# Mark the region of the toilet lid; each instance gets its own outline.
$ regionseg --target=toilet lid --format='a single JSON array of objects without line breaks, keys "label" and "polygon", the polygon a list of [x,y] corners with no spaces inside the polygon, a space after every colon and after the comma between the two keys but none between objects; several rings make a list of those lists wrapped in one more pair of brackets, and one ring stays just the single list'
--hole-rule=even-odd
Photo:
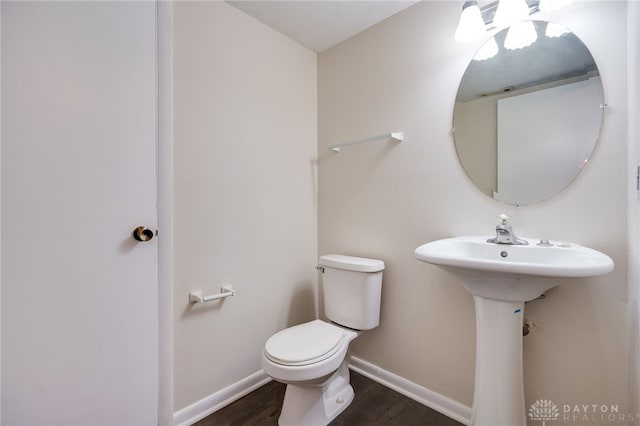
[{"label": "toilet lid", "polygon": [[315,320],[310,322],[288,328],[277,333],[267,340],[265,347],[265,354],[275,362],[287,365],[304,365],[318,362],[331,356],[339,349],[341,340],[344,334],[340,328],[319,320]]}]

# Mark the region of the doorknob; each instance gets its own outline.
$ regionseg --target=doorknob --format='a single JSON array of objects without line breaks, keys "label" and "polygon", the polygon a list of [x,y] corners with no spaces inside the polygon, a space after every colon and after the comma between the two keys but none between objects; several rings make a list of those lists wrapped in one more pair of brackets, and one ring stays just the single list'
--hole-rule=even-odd
[{"label": "doorknob", "polygon": [[138,241],[144,242],[148,241],[152,239],[154,235],[154,232],[150,229],[144,226],[139,226],[133,230],[133,238]]}]

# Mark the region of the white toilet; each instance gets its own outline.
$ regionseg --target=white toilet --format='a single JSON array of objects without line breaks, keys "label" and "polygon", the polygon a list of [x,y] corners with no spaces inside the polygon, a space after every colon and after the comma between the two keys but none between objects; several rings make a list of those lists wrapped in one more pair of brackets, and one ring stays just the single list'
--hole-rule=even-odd
[{"label": "white toilet", "polygon": [[328,424],[353,401],[354,393],[350,383],[347,354],[350,342],[356,338],[362,330],[373,329],[379,325],[381,287],[384,261],[339,255],[326,255],[319,258],[320,269],[323,273],[322,284],[326,317],[332,322],[316,320],[288,328],[277,333],[266,341],[261,364],[265,372],[275,380],[287,384],[282,410],[278,422],[280,426],[323,426]]}]

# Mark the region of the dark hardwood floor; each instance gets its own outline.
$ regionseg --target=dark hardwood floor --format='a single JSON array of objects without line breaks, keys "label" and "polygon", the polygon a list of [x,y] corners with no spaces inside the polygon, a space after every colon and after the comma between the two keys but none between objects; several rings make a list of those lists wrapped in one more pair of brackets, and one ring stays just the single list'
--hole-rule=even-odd
[{"label": "dark hardwood floor", "polygon": [[[460,426],[461,424],[429,408],[379,384],[351,370],[351,381],[355,394],[354,400],[348,408],[330,424],[333,426],[439,426]],[[197,426],[276,426],[285,390],[285,385],[273,381],[213,414],[196,423]]]}]

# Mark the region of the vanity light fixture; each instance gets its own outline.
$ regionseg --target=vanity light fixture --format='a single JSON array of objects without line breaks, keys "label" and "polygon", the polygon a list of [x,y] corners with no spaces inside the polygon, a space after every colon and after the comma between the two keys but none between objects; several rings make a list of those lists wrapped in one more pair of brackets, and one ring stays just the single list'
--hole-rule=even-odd
[{"label": "vanity light fixture", "polygon": [[569,30],[562,26],[554,23],[552,22],[547,22],[546,30],[545,31],[545,35],[550,38],[559,37],[569,33]]},{"label": "vanity light fixture", "polygon": [[466,0],[463,5],[463,9],[460,18],[459,23],[454,36],[455,40],[461,42],[466,42],[481,37],[486,31],[484,19],[483,19],[476,0]]},{"label": "vanity light fixture", "polygon": [[[516,22],[524,20],[530,15],[540,10],[538,5],[544,0],[501,0],[490,3],[480,8],[478,4],[477,0],[465,0],[462,7],[462,11],[454,37],[456,41],[462,42],[471,41],[481,38],[485,34],[487,30],[500,29],[504,28]],[[555,9],[560,5],[568,4],[571,0],[545,0],[548,2],[553,2]]]},{"label": "vanity light fixture", "polygon": [[499,51],[499,47],[494,37],[491,37],[479,50],[473,58],[473,60],[477,61],[481,61],[489,59],[495,56]]},{"label": "vanity light fixture", "polygon": [[[527,18],[529,14],[538,11],[538,5],[540,0],[498,0],[479,8],[477,0],[465,0],[462,7],[462,11],[454,37],[456,41],[463,42],[472,41],[481,37],[486,33],[487,29],[503,28],[519,20],[523,20]],[[569,1],[567,0],[554,0],[557,1]]]},{"label": "vanity light fixture", "polygon": [[532,21],[524,21],[511,26],[508,31],[505,39],[504,46],[506,49],[515,50],[526,47],[534,43],[537,39],[537,33]]},{"label": "vanity light fixture", "polygon": [[[465,0],[459,22],[454,37],[456,41],[463,42],[473,41],[483,36],[487,30],[500,29],[512,26],[516,23],[527,20],[530,15],[542,10],[547,11],[557,9],[569,4],[574,0],[498,0],[479,8],[477,0]],[[537,36],[533,36],[535,30],[532,24],[516,31],[509,30],[509,48],[505,39],[505,47],[512,50],[528,46],[536,40]],[[557,29],[560,27],[549,24],[546,34],[549,37],[559,37],[565,34]],[[478,60],[488,59],[493,47],[482,54],[487,57]]]},{"label": "vanity light fixture", "polygon": [[505,28],[513,24],[524,20],[528,18],[530,12],[530,8],[525,0],[500,0],[493,19],[494,26],[498,29]]}]

